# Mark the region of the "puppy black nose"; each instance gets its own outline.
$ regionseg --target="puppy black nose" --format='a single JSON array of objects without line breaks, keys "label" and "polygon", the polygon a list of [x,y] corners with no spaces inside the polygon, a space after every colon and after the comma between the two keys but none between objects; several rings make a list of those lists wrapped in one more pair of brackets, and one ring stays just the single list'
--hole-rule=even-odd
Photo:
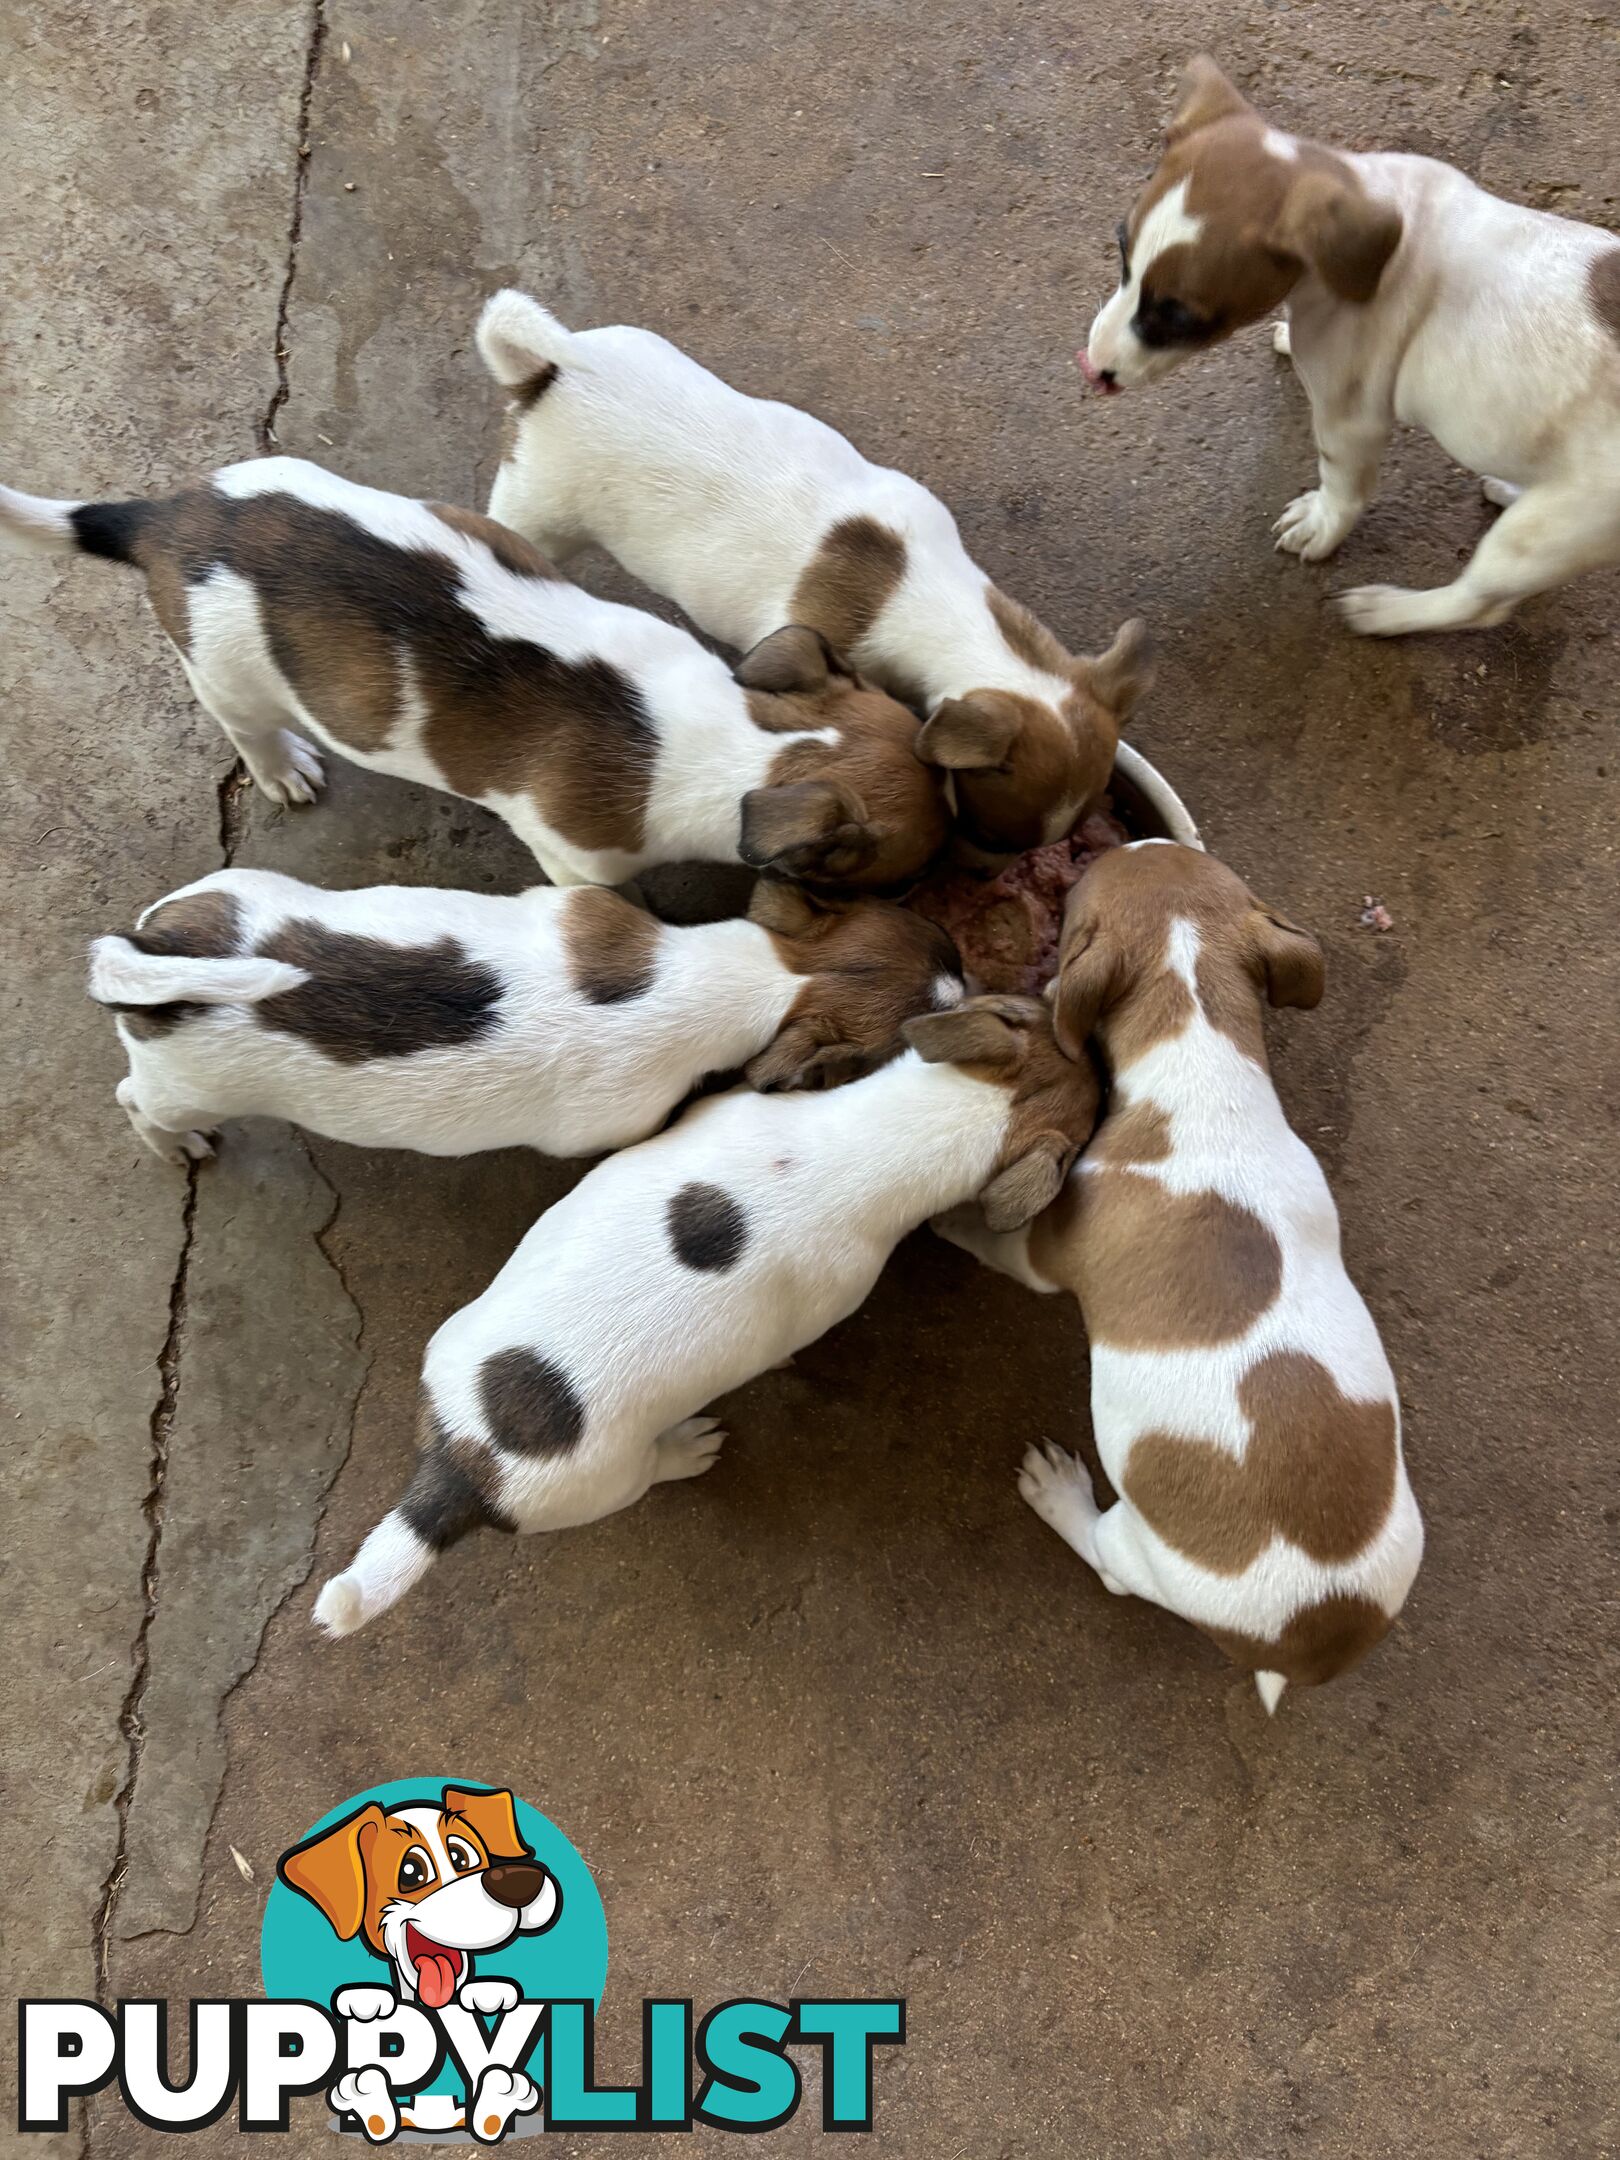
[{"label": "puppy black nose", "polygon": [[1116,371],[1109,369],[1098,370],[1097,379],[1099,384],[1109,387],[1114,386],[1117,380]]},{"label": "puppy black nose", "polygon": [[492,1864],[484,1870],[482,1879],[487,1892],[496,1902],[511,1909],[520,1910],[530,1904],[540,1894],[545,1882],[545,1871],[537,1865],[526,1862]]}]

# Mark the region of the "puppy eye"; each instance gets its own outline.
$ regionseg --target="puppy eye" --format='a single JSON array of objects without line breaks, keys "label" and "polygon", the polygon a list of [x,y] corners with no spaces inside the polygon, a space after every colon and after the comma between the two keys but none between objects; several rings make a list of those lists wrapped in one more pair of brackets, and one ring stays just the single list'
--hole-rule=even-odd
[{"label": "puppy eye", "polygon": [[479,1856],[461,1839],[452,1838],[447,1841],[447,1855],[458,1874],[477,1870],[481,1864]]},{"label": "puppy eye", "polygon": [[399,1887],[403,1890],[412,1891],[423,1887],[434,1880],[434,1870],[430,1858],[422,1848],[413,1846],[409,1849],[401,1862],[399,1870]]},{"label": "puppy eye", "polygon": [[1141,343],[1151,347],[1195,343],[1215,335],[1219,328],[1218,318],[1203,315],[1173,296],[1144,294],[1132,326]]}]

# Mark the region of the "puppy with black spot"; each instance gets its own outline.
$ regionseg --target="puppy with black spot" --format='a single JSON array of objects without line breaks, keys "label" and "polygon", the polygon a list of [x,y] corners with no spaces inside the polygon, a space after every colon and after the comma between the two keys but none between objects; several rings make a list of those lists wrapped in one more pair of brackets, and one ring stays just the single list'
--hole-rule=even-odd
[{"label": "puppy with black spot", "polygon": [[0,541],[24,550],[94,554],[143,569],[150,599],[201,704],[217,719],[260,788],[275,802],[312,801],[324,777],[316,742],[356,763],[479,802],[507,821],[555,885],[620,884],[665,861],[737,862],[830,884],[870,889],[905,883],[939,850],[948,830],[942,783],[916,756],[917,720],[903,706],[857,677],[813,629],[779,625],[733,670],[684,630],[571,585],[531,546],[486,517],[362,487],[304,461],[277,456],[220,468],[206,484],[164,499],[84,504],[0,492]]},{"label": "puppy with black spot", "polygon": [[507,289],[487,303],[476,336],[490,373],[511,393],[513,423],[489,510],[561,560],[589,543],[602,546],[644,584],[676,601],[701,630],[735,647],[749,647],[783,621],[812,624],[867,675],[927,714],[918,754],[950,774],[963,837],[988,853],[1019,852],[1064,836],[1101,797],[1117,759],[1178,838],[1194,839],[1192,821],[1171,790],[1117,735],[1152,676],[1145,626],[1130,621],[1100,658],[1075,657],[1026,609],[1000,592],[968,555],[949,509],[906,474],[872,465],[847,439],[803,410],[741,394],[654,332],[623,326],[571,332],[528,295]]},{"label": "puppy with black spot", "polygon": [[1425,428],[1458,463],[1482,476],[1485,499],[1504,510],[1456,579],[1431,591],[1366,585],[1335,596],[1351,629],[1375,636],[1498,625],[1525,598],[1620,558],[1620,242],[1612,233],[1494,197],[1455,169],[1428,157],[1331,149],[1268,123],[1205,55],[1189,64],[1161,162],[1120,229],[1121,284],[1095,317],[1080,366],[1093,385],[1108,394],[1157,381],[1193,354],[1285,305],[1275,348],[1289,354],[1309,397],[1320,467],[1318,484],[1289,503],[1275,523],[1276,546],[1312,562],[1329,557],[1351,533],[1374,494],[1380,461],[1397,424]]},{"label": "puppy with black spot", "polygon": [[321,1590],[313,1617],[333,1635],[347,1635],[388,1608],[423,1575],[439,1552],[478,1524],[528,1532],[578,1527],[634,1503],[656,1482],[692,1477],[711,1467],[725,1436],[704,1407],[813,1341],[861,1305],[898,1241],[937,1211],[978,1195],[989,1221],[1007,1229],[1030,1218],[1052,1199],[1095,1121],[1099,1086],[1092,1066],[1059,1050],[1047,1008],[1037,1000],[988,997],[906,1022],[907,1051],[879,1072],[831,1092],[766,1095],[739,1090],[700,1101],[667,1131],[600,1164],[540,1219],[486,1292],[439,1328],[423,1361],[418,1468],[403,1499],[368,1536],[351,1565]]},{"label": "puppy with black spot", "polygon": [[114,1011],[130,1069],[116,1093],[137,1134],[156,1154],[178,1162],[212,1153],[208,1132],[221,1117],[276,1116],[345,1142],[453,1155],[524,1145],[561,1157],[594,1154],[647,1137],[708,1073],[742,1069],[758,1088],[823,1087],[871,1069],[899,1049],[903,1020],[962,999],[960,967],[949,936],[912,911],[872,898],[838,899],[767,879],[756,885],[748,918],[677,929],[603,888],[536,888],[515,897],[404,887],[329,892],[265,870],[224,869],[148,908],[132,932],[97,939],[91,950],[90,995]]}]

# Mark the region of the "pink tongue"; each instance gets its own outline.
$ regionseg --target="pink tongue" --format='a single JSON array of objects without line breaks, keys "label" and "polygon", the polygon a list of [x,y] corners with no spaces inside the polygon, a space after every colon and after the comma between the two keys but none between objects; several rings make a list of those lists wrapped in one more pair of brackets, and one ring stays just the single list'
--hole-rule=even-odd
[{"label": "pink tongue", "polygon": [[446,2006],[452,2000],[459,1960],[443,1952],[424,1953],[416,1964],[418,1995],[427,2006],[436,2009]]}]

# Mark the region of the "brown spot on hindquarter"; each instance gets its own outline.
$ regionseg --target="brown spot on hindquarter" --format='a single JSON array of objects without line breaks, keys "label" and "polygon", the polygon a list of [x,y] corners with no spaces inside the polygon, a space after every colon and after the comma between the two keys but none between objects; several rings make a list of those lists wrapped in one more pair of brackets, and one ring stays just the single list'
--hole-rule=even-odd
[{"label": "brown spot on hindquarter", "polygon": [[426,506],[445,524],[487,547],[501,567],[515,575],[557,580],[562,575],[539,550],[516,532],[485,515],[454,505],[432,503]]},{"label": "brown spot on hindquarter", "polygon": [[1079,1300],[1089,1335],[1111,1347],[1148,1350],[1211,1346],[1241,1337],[1275,1300],[1282,1283],[1282,1255],[1276,1239],[1260,1219],[1211,1189],[1174,1193],[1156,1176],[1127,1168],[1111,1168],[1073,1178],[1031,1233],[1031,1259],[1044,1275],[1069,1287]]},{"label": "brown spot on hindquarter", "polygon": [[1279,1671],[1294,1685],[1315,1686],[1331,1680],[1356,1666],[1388,1631],[1393,1621],[1372,1599],[1336,1593],[1296,1613],[1273,1642],[1238,1631],[1205,1626],[1202,1630],[1238,1665],[1248,1671]]},{"label": "brown spot on hindquarter", "polygon": [[311,919],[292,919],[259,943],[260,954],[305,970],[311,979],[293,989],[262,999],[252,1009],[263,1027],[300,1037],[336,1061],[347,1064],[463,1046],[480,1039],[496,1022],[502,990],[501,979],[450,936],[424,946],[402,945],[336,932]]},{"label": "brown spot on hindquarter", "polygon": [[837,650],[849,656],[869,633],[905,574],[906,545],[897,533],[869,516],[853,516],[840,521],[827,532],[795,585],[789,609],[790,620],[819,629]]},{"label": "brown spot on hindquarter", "polygon": [[466,1436],[449,1432],[425,1392],[419,1403],[417,1439],[420,1459],[399,1509],[419,1538],[438,1553],[475,1528],[486,1527],[512,1533],[516,1525],[501,1504],[501,1473],[499,1463],[488,1447]]},{"label": "brown spot on hindquarter", "polygon": [[1133,1444],[1125,1468],[1124,1494],[1160,1536],[1202,1567],[1223,1575],[1240,1575],[1278,1535],[1322,1564],[1344,1564],[1368,1547],[1388,1517],[1396,1482],[1396,1416],[1389,1400],[1358,1401],[1345,1396],[1325,1365],[1301,1352],[1276,1352],[1256,1364],[1238,1386],[1238,1402],[1250,1427],[1242,1457],[1214,1443],[1156,1431]]},{"label": "brown spot on hindquarter", "polygon": [[530,375],[511,386],[509,394],[511,405],[519,411],[526,412],[536,404],[557,379],[558,369],[556,364],[547,362]]},{"label": "brown spot on hindquarter", "polygon": [[1601,251],[1591,262],[1587,277],[1588,298],[1598,321],[1620,343],[1620,245]]},{"label": "brown spot on hindquarter", "polygon": [[572,1382],[560,1366],[530,1350],[516,1347],[490,1355],[480,1369],[479,1388],[485,1417],[494,1443],[510,1452],[531,1457],[559,1456],[570,1453],[579,1443],[585,1427],[585,1406]]},{"label": "brown spot on hindquarter", "polygon": [[[150,956],[220,959],[233,957],[239,950],[241,909],[234,895],[221,889],[208,889],[165,901],[147,913],[140,927],[127,933],[128,943]],[[141,1040],[155,1039],[206,1008],[183,1002],[146,1006],[114,1006],[129,1034]]]},{"label": "brown spot on hindquarter", "polygon": [[568,895],[563,920],[563,936],[571,980],[577,992],[593,1005],[613,1005],[639,998],[650,989],[656,977],[658,949],[664,932],[656,917],[605,888],[580,887]]}]

